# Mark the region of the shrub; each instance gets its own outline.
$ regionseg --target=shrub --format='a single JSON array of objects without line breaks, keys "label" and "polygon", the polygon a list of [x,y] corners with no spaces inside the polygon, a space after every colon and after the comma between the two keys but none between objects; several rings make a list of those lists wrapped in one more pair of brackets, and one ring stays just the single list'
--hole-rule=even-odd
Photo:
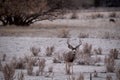
[{"label": "shrub", "polygon": [[69,35],[69,30],[64,29],[60,31],[60,35],[58,35],[58,37],[63,38],[69,38],[70,34]]},{"label": "shrub", "polygon": [[27,73],[29,76],[33,75],[33,64],[30,60],[27,64]]},{"label": "shrub", "polygon": [[103,18],[105,16],[102,14],[97,13],[99,14],[92,14],[91,18],[92,16],[92,19],[100,18]]},{"label": "shrub", "polygon": [[117,16],[118,15],[114,12],[112,13],[110,13],[109,16],[110,17],[116,18]]},{"label": "shrub", "polygon": [[88,55],[89,57],[91,55],[92,47],[91,43],[90,46],[87,42],[84,46],[83,44],[83,53]]},{"label": "shrub", "polygon": [[112,80],[112,79],[111,75],[107,75],[106,78],[106,80]]},{"label": "shrub", "polygon": [[44,69],[46,64],[44,63],[46,62],[45,59],[40,59],[38,63],[39,67],[39,71],[40,75],[43,75]]},{"label": "shrub", "polygon": [[94,49],[95,54],[100,55],[102,54],[102,48],[97,48],[99,49]]},{"label": "shrub", "polygon": [[115,72],[116,74],[117,80],[120,80],[120,67],[119,64],[116,68]]},{"label": "shrub", "polygon": [[12,64],[16,64],[15,67],[17,69],[25,69],[26,67],[24,60],[21,58],[17,59],[19,60],[15,60],[17,61]]},{"label": "shrub", "polygon": [[17,80],[25,80],[24,77],[24,73],[21,71],[22,72],[18,73]]},{"label": "shrub", "polygon": [[84,80],[84,76],[83,73],[80,73],[77,79],[78,80]]},{"label": "shrub", "polygon": [[113,59],[118,59],[118,57],[119,51],[116,49],[111,49],[110,52],[110,56],[113,56],[115,58]]},{"label": "shrub", "polygon": [[109,32],[105,32],[102,38],[105,39],[110,39],[111,37]]},{"label": "shrub", "polygon": [[51,56],[54,51],[54,46],[50,46],[52,47],[47,47],[46,50],[46,56]]},{"label": "shrub", "polygon": [[5,80],[14,80],[15,77],[14,76],[15,72],[14,65],[10,64],[5,64],[5,65],[2,70],[4,77]]},{"label": "shrub", "polygon": [[78,19],[79,17],[76,12],[73,12],[70,19]]},{"label": "shrub", "polygon": [[89,38],[89,34],[85,33],[80,33],[78,37],[81,38]]},{"label": "shrub", "polygon": [[49,73],[52,73],[53,71],[53,67],[49,67],[48,70]]},{"label": "shrub", "polygon": [[5,61],[6,59],[6,54],[3,54],[3,58],[2,61]]},{"label": "shrub", "polygon": [[2,71],[2,64],[0,59],[0,71]]},{"label": "shrub", "polygon": [[31,51],[34,56],[38,56],[39,51],[40,53],[40,48],[33,47],[29,49],[31,50]]},{"label": "shrub", "polygon": [[53,62],[54,63],[61,63],[61,61],[54,57]]},{"label": "shrub", "polygon": [[105,60],[107,72],[114,72],[115,67],[114,69],[114,67],[115,63],[114,58],[109,56],[108,58],[105,58]]}]

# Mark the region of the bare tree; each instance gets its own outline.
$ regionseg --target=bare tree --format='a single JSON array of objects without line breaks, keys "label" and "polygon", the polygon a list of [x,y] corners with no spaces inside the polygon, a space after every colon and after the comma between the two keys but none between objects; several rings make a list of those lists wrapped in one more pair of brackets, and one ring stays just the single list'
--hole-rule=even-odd
[{"label": "bare tree", "polygon": [[[56,9],[54,9],[48,5],[48,1],[51,1],[49,0],[33,0],[35,1],[31,0],[4,0],[0,2],[0,20],[3,24],[4,25],[9,25],[7,24],[12,25],[12,24],[17,25],[23,25],[21,26],[29,25],[36,21],[36,19],[40,16],[46,15],[46,14],[54,11]],[[43,19],[42,17],[41,20]]]}]

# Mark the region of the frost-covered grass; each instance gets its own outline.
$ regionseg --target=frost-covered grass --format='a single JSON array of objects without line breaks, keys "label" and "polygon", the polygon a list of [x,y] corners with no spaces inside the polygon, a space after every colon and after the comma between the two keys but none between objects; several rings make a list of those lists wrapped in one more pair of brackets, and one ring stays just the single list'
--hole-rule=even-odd
[{"label": "frost-covered grass", "polygon": [[[17,58],[22,57],[22,58],[26,55],[32,55],[32,51],[31,53],[30,48],[32,46],[36,46],[37,48],[41,48],[41,50],[36,57],[43,58],[46,60],[45,65],[45,69],[43,75],[37,76],[35,76],[36,69],[37,71],[39,67],[38,66],[34,66],[33,69],[33,75],[28,77],[26,69],[22,70],[25,76],[25,80],[53,80],[51,79],[58,80],[65,80],[69,77],[65,72],[65,64],[64,62],[60,63],[53,63],[53,58],[55,53],[61,54],[66,51],[70,51],[68,47],[67,46],[67,42],[66,44],[67,39],[65,38],[50,38],[28,37],[0,37],[0,55],[6,54],[6,61],[2,61],[2,64],[6,63],[5,62],[9,63],[9,62],[12,58],[12,57],[16,56]],[[87,39],[82,38],[82,46],[80,46],[80,49],[82,49],[84,44],[89,43],[87,44],[92,44],[93,49],[96,48],[102,47],[102,53],[103,54],[99,55],[96,56],[101,58],[101,61],[98,63],[94,65],[79,65],[75,62],[73,66],[73,75],[78,76],[80,73],[81,72],[84,74],[85,80],[89,80],[89,76],[90,72],[94,72],[96,70],[98,73],[98,77],[94,78],[96,80],[105,80],[107,74],[111,74],[113,78],[113,80],[116,78],[115,75],[115,73],[106,73],[105,74],[106,70],[104,63],[104,59],[109,53],[110,49],[111,49],[115,48],[119,50],[120,48],[120,42],[119,40],[115,40],[99,39],[93,39],[91,38]],[[54,49],[54,54],[50,56],[46,56],[45,51],[46,53],[46,48],[49,46],[54,46],[55,50]],[[53,66],[53,71],[54,75],[52,74],[49,75],[47,72],[49,67]],[[74,45],[78,44],[78,38],[72,38],[72,44]],[[21,71],[17,70],[16,69],[16,74]],[[92,58],[97,57],[94,55],[93,55],[92,54]],[[0,76],[2,79],[2,74],[0,71]],[[92,49],[92,53],[94,54],[94,53]],[[31,56],[34,57],[36,56]],[[118,61],[119,63],[119,58]]]}]

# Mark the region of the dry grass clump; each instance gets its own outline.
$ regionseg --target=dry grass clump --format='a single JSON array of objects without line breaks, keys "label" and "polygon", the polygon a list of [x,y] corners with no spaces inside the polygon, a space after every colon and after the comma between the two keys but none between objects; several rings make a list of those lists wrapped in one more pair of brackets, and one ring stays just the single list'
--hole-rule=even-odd
[{"label": "dry grass clump", "polygon": [[97,48],[99,49],[94,49],[95,54],[100,55],[102,54],[102,48]]},{"label": "dry grass clump", "polygon": [[115,67],[114,69],[115,62],[113,57],[110,56],[108,57],[109,58],[105,57],[105,63],[107,71],[108,72],[114,72]]},{"label": "dry grass clump", "polygon": [[44,70],[46,63],[45,65],[46,60],[43,58],[44,59],[40,59],[38,63],[39,67],[39,71],[40,75],[43,75]]},{"label": "dry grass clump", "polygon": [[116,49],[111,49],[110,52],[110,56],[113,56],[115,58],[113,59],[118,59],[118,57],[119,51]]},{"label": "dry grass clump", "polygon": [[34,56],[38,56],[39,51],[40,53],[40,48],[32,47],[30,49],[32,53]]},{"label": "dry grass clump", "polygon": [[33,75],[33,65],[32,61],[29,61],[27,64],[27,73],[29,76]]},{"label": "dry grass clump", "polygon": [[53,67],[52,66],[48,68],[48,72],[51,73],[53,72]]},{"label": "dry grass clump", "polygon": [[7,56],[8,55],[4,54],[3,55],[2,61],[5,61]]},{"label": "dry grass clump", "polygon": [[17,59],[19,60],[14,59],[13,65],[14,64],[16,69],[25,69],[26,68],[25,61],[21,58]]},{"label": "dry grass clump", "polygon": [[77,79],[75,80],[84,80],[84,76],[83,73],[80,73]]},{"label": "dry grass clump", "polygon": [[88,65],[93,63],[93,60],[91,59],[92,45],[87,43],[86,42],[83,46],[83,49],[80,51],[79,51],[77,56],[76,56],[79,61],[78,60],[78,64],[83,65]]},{"label": "dry grass clump", "polygon": [[120,66],[119,64],[116,68],[115,72],[116,74],[117,80],[120,80]]},{"label": "dry grass clump", "polygon": [[55,48],[53,47],[55,46],[50,46],[52,47],[47,47],[46,50],[46,56],[51,56],[53,53]]},{"label": "dry grass clump", "polygon": [[89,38],[89,34],[87,33],[80,33],[78,37],[81,38]]},{"label": "dry grass clump", "polygon": [[60,31],[60,35],[59,33],[58,37],[63,38],[69,38],[70,37],[69,30],[63,29]]},{"label": "dry grass clump", "polygon": [[112,13],[111,14],[110,12],[109,17],[116,18],[117,16],[118,15],[114,12]]},{"label": "dry grass clump", "polygon": [[[102,39],[119,39],[119,35],[114,33],[109,32],[105,32],[102,36]],[[110,22],[114,22],[116,21],[112,21]]]},{"label": "dry grass clump", "polygon": [[71,19],[78,19],[79,17],[76,12],[73,12],[70,18]]},{"label": "dry grass clump", "polygon": [[2,64],[0,59],[0,71],[2,71]]},{"label": "dry grass clump", "polygon": [[61,61],[54,57],[53,62],[54,63],[61,63]]},{"label": "dry grass clump", "polygon": [[21,71],[22,72],[18,73],[17,80],[25,80],[24,77],[24,73]]},{"label": "dry grass clump", "polygon": [[5,66],[3,66],[2,71],[4,76],[4,80],[14,80],[15,77],[14,76],[15,72],[14,65],[10,64],[5,64]]},{"label": "dry grass clump", "polygon": [[113,80],[111,76],[112,75],[107,75],[106,78],[106,80]]},{"label": "dry grass clump", "polygon": [[84,45],[83,46],[83,53],[88,55],[89,57],[91,55],[92,47],[92,45],[87,43]]},{"label": "dry grass clump", "polygon": [[97,14],[93,14],[91,15],[92,19],[101,18],[105,17],[103,16],[105,15],[99,13]]},{"label": "dry grass clump", "polygon": [[64,59],[63,55],[64,56],[63,54],[62,56],[58,53],[53,54],[55,55],[53,58],[53,63],[62,63],[60,62],[64,60]]}]

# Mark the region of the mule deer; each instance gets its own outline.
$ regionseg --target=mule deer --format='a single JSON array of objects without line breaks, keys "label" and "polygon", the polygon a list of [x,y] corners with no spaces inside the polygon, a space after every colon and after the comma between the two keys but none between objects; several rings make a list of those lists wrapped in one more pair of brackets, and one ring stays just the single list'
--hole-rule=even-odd
[{"label": "mule deer", "polygon": [[82,43],[80,39],[79,42],[79,44],[78,45],[74,47],[70,44],[69,39],[67,39],[67,44],[69,49],[71,49],[71,51],[70,51],[64,55],[64,59],[66,63],[66,70],[68,67],[69,69],[71,65],[72,69],[71,68],[72,72],[73,74],[73,64],[70,64],[74,62],[72,61],[74,61],[76,56],[77,50]]}]

